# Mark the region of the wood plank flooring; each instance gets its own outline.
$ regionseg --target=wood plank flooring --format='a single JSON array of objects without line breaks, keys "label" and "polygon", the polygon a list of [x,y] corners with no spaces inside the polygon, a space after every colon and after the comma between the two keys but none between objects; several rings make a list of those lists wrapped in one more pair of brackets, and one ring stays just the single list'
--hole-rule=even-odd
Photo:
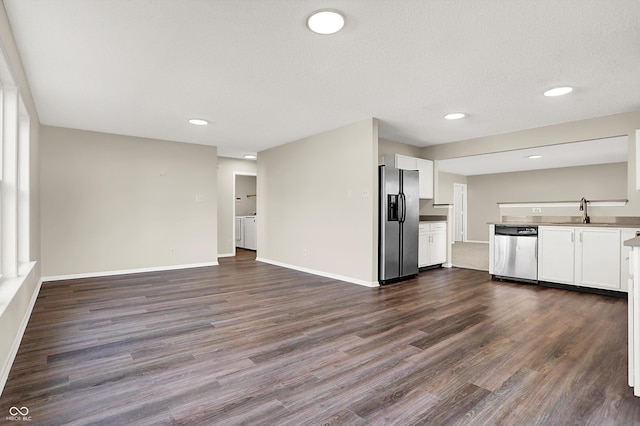
[{"label": "wood plank flooring", "polygon": [[622,425],[640,424],[640,401],[627,385],[626,299],[491,281],[487,272],[452,268],[425,271],[416,279],[374,290],[254,261],[255,253],[242,251],[236,258],[223,258],[218,267],[44,283],[0,402],[0,422],[18,424],[5,419],[11,407],[28,407],[32,425],[160,425],[164,424],[205,425],[414,425],[561,425],[565,424]]}]

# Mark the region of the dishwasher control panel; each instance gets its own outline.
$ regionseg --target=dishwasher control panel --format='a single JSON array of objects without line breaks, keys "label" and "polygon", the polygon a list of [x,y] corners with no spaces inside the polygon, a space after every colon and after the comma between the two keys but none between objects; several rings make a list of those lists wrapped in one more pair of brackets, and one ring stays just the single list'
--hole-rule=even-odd
[{"label": "dishwasher control panel", "polygon": [[495,235],[503,235],[526,236],[538,236],[538,226],[513,226],[497,225],[495,228]]}]

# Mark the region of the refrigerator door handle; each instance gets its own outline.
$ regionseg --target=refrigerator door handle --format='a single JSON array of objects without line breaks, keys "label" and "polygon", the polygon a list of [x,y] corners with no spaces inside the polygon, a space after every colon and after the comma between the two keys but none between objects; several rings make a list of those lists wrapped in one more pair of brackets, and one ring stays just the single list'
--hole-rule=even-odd
[{"label": "refrigerator door handle", "polygon": [[404,193],[400,193],[399,196],[402,205],[401,208],[401,215],[399,220],[400,222],[404,222],[406,218],[406,197]]}]

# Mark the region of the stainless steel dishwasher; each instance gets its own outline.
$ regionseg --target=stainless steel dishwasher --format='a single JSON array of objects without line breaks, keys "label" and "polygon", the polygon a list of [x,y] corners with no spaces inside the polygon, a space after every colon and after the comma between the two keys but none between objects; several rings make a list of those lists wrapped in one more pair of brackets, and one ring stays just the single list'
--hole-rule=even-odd
[{"label": "stainless steel dishwasher", "polygon": [[527,282],[536,283],[538,279],[537,268],[537,248],[538,226],[524,226],[495,225],[493,277]]}]

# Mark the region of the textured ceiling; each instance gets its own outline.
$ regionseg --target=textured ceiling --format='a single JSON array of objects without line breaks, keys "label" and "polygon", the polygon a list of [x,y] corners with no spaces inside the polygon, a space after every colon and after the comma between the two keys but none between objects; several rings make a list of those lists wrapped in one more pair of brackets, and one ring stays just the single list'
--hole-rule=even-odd
[{"label": "textured ceiling", "polygon": [[[219,155],[235,156],[258,151],[370,117],[380,118],[380,137],[420,146],[449,142],[640,109],[640,0],[323,0],[4,0],[42,124],[219,146]],[[312,11],[328,7],[338,9],[347,17],[344,30],[332,36],[315,35],[306,29],[305,20]],[[574,93],[561,98],[544,98],[541,91],[557,85],[574,85]],[[444,113],[464,111],[469,117],[458,121],[443,120]],[[211,120],[210,126],[198,127],[186,123],[191,116]]]}]

